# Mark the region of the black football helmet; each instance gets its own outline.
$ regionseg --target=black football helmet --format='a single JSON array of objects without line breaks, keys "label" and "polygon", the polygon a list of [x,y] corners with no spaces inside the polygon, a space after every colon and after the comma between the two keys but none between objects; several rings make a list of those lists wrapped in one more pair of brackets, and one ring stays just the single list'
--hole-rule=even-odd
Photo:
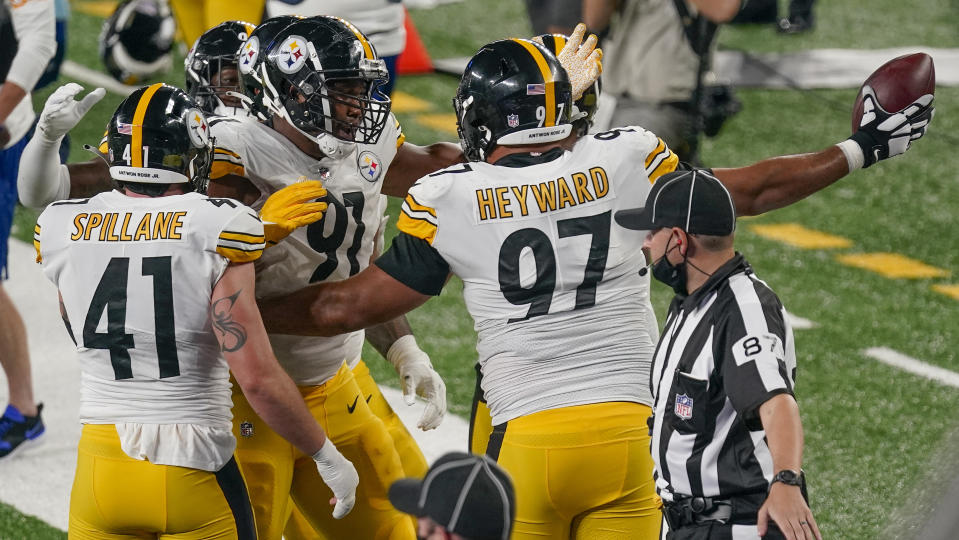
[{"label": "black football helmet", "polygon": [[279,116],[315,142],[324,154],[334,157],[349,150],[352,143],[371,144],[376,142],[386,125],[390,108],[390,100],[378,92],[378,87],[388,81],[389,75],[384,61],[378,58],[372,44],[359,30],[345,20],[330,16],[315,16],[294,21],[278,32],[267,47],[261,40],[252,76],[262,88],[254,104],[266,117]]},{"label": "black football helmet", "polygon": [[238,56],[238,66],[241,80],[242,92],[245,96],[244,105],[254,115],[264,122],[272,115],[263,105],[262,101],[263,93],[263,84],[258,72],[254,70],[261,51],[270,47],[279,32],[294,22],[305,18],[300,16],[277,16],[264,21],[257,26],[246,41],[241,47]]},{"label": "black football helmet", "polygon": [[128,183],[157,184],[190,183],[195,191],[205,194],[212,157],[213,145],[205,117],[196,102],[180,89],[160,83],[136,90],[119,105],[107,128],[108,156],[111,176],[118,181]]},{"label": "black football helmet", "polygon": [[241,94],[237,58],[239,51],[256,27],[250,23],[242,21],[226,21],[208,30],[197,39],[184,61],[187,92],[207,114],[224,113],[227,107],[239,106],[238,98]]},{"label": "black football helmet", "polygon": [[168,5],[165,1],[155,0],[125,0],[118,5],[112,15],[104,22],[99,39],[99,53],[102,61],[108,72],[117,80],[125,84],[136,84],[156,75],[169,70],[172,65],[171,51],[175,35],[175,23]]},{"label": "black football helmet", "polygon": [[[584,136],[592,126],[598,107],[598,100],[601,93],[601,79],[598,78],[583,94],[578,100],[574,101],[571,116],[574,128],[579,136]],[[561,34],[544,34],[539,37],[547,48],[557,56],[562,51],[568,41],[568,36]]]},{"label": "black football helmet", "polygon": [[469,60],[453,101],[461,144],[465,155],[471,161],[484,161],[497,145],[525,145],[557,141],[566,138],[572,131],[570,117],[572,105],[571,88],[568,75],[554,55],[543,46],[528,40],[512,39],[494,42],[484,46]]}]

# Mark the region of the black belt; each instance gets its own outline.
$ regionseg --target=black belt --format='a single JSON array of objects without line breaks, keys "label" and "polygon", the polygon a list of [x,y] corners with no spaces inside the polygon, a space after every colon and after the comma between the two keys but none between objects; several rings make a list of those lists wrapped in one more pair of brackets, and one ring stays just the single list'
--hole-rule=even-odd
[{"label": "black belt", "polygon": [[681,528],[708,522],[731,523],[755,523],[758,512],[764,497],[756,497],[744,496],[730,498],[694,497],[679,498],[671,502],[665,502],[664,515],[671,530],[677,530]]}]

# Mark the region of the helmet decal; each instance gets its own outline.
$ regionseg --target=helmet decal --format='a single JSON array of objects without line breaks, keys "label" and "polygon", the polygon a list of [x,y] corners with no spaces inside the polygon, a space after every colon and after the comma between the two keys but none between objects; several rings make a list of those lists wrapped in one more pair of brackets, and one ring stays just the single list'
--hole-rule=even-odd
[{"label": "helmet decal", "polygon": [[188,135],[191,141],[197,147],[202,147],[207,145],[209,141],[209,128],[202,112],[198,109],[194,108],[187,111],[185,115],[188,131]]},{"label": "helmet decal", "polygon": [[296,73],[301,68],[308,58],[309,54],[306,48],[307,44],[307,40],[300,36],[293,35],[285,39],[278,48],[274,61],[277,67],[285,73],[290,74]]},{"label": "helmet decal", "polygon": [[256,36],[250,36],[241,48],[238,63],[241,74],[247,74],[252,71],[260,52],[259,43],[259,38]]}]

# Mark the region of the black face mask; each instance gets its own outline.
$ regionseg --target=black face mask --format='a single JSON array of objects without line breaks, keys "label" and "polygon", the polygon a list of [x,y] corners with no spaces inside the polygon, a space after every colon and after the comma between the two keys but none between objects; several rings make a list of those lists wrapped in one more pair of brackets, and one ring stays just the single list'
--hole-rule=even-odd
[{"label": "black face mask", "polygon": [[679,246],[675,246],[667,250],[662,257],[653,264],[652,269],[652,273],[653,277],[671,287],[677,295],[687,295],[687,271],[685,257],[683,263],[678,265],[674,265],[668,260],[667,253]]}]

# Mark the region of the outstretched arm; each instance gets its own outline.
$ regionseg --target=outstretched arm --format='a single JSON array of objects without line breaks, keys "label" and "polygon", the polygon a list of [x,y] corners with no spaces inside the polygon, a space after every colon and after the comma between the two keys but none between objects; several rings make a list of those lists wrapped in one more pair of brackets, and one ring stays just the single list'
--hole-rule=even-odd
[{"label": "outstretched arm", "polygon": [[832,184],[849,173],[846,157],[836,145],[819,152],[770,158],[746,167],[727,169],[717,168],[713,169],[715,176],[722,181],[732,196],[739,216],[757,215],[792,204]]},{"label": "outstretched arm", "polygon": [[875,99],[868,87],[864,106],[869,114],[864,114],[859,128],[849,139],[819,152],[767,159],[747,167],[732,169],[714,169],[714,174],[726,185],[733,197],[739,215],[755,215],[791,204],[829,185],[856,169],[869,167],[877,162],[906,152],[914,142],[923,136],[934,115],[932,94],[925,95],[901,110],[889,114],[875,103]]},{"label": "outstretched arm", "polygon": [[259,305],[268,333],[275,334],[333,336],[387,322],[414,309],[427,301],[431,296],[416,291],[395,279],[377,266],[373,264],[358,274],[343,281],[315,284],[286,295],[260,300]]},{"label": "outstretched arm", "polygon": [[428,146],[419,146],[404,141],[398,149],[395,157],[387,171],[382,187],[382,194],[397,197],[405,197],[410,187],[420,178],[429,174],[457,163],[466,162],[460,147],[455,144],[447,142],[434,143]]}]

